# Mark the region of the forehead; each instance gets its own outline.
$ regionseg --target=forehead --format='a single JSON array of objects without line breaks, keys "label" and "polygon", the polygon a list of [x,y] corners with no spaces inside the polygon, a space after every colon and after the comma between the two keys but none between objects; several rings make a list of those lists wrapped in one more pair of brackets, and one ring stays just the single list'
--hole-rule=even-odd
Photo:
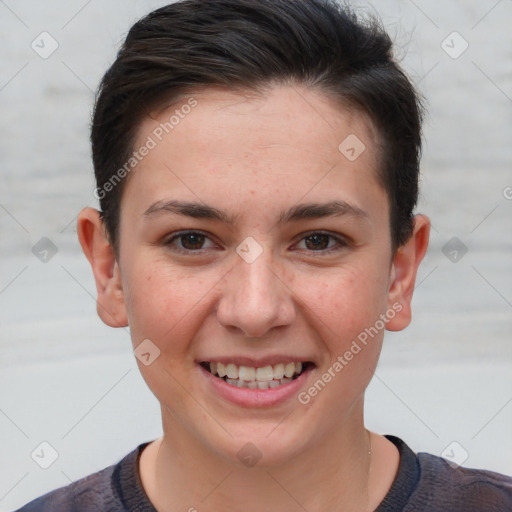
[{"label": "forehead", "polygon": [[236,92],[212,87],[200,89],[184,95],[177,101],[155,111],[140,123],[134,151],[146,146],[151,148],[138,163],[125,192],[128,200],[140,210],[152,200],[159,200],[174,193],[185,195],[192,199],[220,197],[224,189],[223,200],[234,202],[242,197],[256,196],[260,203],[279,191],[281,197],[296,200],[306,195],[315,200],[328,193],[335,186],[353,196],[361,192],[380,189],[377,178],[380,150],[378,134],[369,118],[359,110],[342,107],[321,92],[298,86],[276,86],[261,94]]},{"label": "forehead", "polygon": [[[252,142],[255,147],[265,145],[275,147],[279,145],[298,151],[313,149],[318,157],[324,158],[330,153],[336,159],[339,155],[340,138],[350,137],[354,140],[358,139],[371,149],[380,145],[380,137],[371,120],[365,112],[349,104],[342,105],[318,89],[297,85],[273,85],[257,91],[249,90],[231,90],[214,86],[204,87],[181,95],[171,104],[163,103],[141,122],[138,130],[139,138],[151,132],[160,143],[161,138],[171,139],[173,135],[181,134],[183,140],[192,134],[195,145],[204,141],[207,145],[214,141],[219,150],[234,154],[238,150],[250,149],[249,141],[243,139],[244,129],[252,132]],[[319,145],[324,147],[319,153]]]}]

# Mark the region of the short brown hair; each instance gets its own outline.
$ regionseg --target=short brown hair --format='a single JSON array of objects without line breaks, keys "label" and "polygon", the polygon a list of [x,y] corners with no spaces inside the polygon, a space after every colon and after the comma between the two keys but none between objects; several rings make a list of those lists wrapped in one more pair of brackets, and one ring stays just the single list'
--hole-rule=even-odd
[{"label": "short brown hair", "polygon": [[95,105],[91,134],[93,161],[102,218],[111,244],[119,258],[119,225],[122,190],[129,176],[125,173],[117,186],[104,187],[130,158],[141,117],[165,97],[169,101],[194,88],[211,85],[235,89],[257,90],[272,83],[301,83],[324,92],[343,105],[351,105],[367,113],[377,128],[383,141],[378,179],[388,194],[390,209],[390,231],[394,251],[412,235],[413,211],[417,202],[421,137],[422,105],[417,91],[393,58],[391,40],[376,17],[361,22],[350,8],[329,0],[182,0],[153,11],[132,26],[113,64],[103,77]]}]

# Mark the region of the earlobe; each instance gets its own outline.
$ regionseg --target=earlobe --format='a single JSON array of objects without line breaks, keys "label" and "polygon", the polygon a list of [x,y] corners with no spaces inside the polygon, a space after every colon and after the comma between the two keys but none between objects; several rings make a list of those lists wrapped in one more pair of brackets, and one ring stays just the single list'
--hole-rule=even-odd
[{"label": "earlobe", "polygon": [[119,265],[115,257],[114,251],[107,238],[104,226],[98,210],[89,207],[83,209],[78,216],[77,225],[77,233],[81,247],[92,268],[95,280],[97,292],[97,312],[104,323],[112,327],[123,327],[128,325]]},{"label": "earlobe", "polygon": [[386,329],[392,331],[398,331],[403,329],[409,325],[412,316],[411,307],[411,302],[415,286],[417,272],[420,264],[424,257],[428,247],[430,228],[430,222],[427,216],[421,215],[416,215],[414,219],[414,227],[412,236],[404,245],[399,248],[393,260],[390,275],[390,284],[388,294],[388,307],[398,311],[394,317],[387,322]]}]

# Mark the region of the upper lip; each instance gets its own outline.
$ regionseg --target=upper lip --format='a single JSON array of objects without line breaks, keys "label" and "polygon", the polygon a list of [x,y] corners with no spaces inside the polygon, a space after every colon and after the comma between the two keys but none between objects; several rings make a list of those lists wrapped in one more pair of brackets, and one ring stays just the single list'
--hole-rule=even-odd
[{"label": "upper lip", "polygon": [[210,358],[204,358],[197,361],[198,363],[207,362],[214,362],[221,363],[225,365],[230,364],[234,364],[238,366],[242,366],[260,368],[267,366],[273,366],[282,363],[284,364],[292,362],[296,363],[298,362],[307,363],[305,362],[313,363],[312,358],[305,358],[297,356],[279,355],[273,355],[262,358],[258,358],[243,356],[213,356]]}]

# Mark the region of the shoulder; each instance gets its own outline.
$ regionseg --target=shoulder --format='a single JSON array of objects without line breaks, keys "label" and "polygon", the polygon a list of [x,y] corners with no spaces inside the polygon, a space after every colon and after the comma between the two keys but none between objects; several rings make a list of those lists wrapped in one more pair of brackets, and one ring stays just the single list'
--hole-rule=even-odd
[{"label": "shoulder", "polygon": [[386,435],[385,437],[396,445],[400,454],[400,465],[392,487],[378,509],[379,512],[395,512],[399,510],[405,512],[512,512],[512,477],[487,470],[474,469],[457,466],[447,459],[432,454],[421,452],[416,454],[404,441],[394,436]]},{"label": "shoulder", "polygon": [[471,511],[502,512],[512,509],[512,477],[486,470],[473,469],[457,466],[445,459],[428,453],[418,453],[418,459],[420,467],[420,478],[416,490],[416,498],[427,510],[431,510],[435,507],[444,510],[471,512]]},{"label": "shoulder", "polygon": [[85,477],[66,486],[52,491],[32,501],[21,508],[16,512],[62,512],[70,510],[77,510],[91,512],[105,510],[107,503],[113,499],[111,485],[111,479],[115,466],[111,466],[98,472]]},{"label": "shoulder", "polygon": [[91,512],[119,511],[124,510],[118,494],[118,488],[119,474],[124,467],[131,466],[136,462],[138,453],[144,445],[140,445],[117,463],[80,479],[66,486],[59,488],[39,497],[20,508],[15,512],[66,512],[70,511]]}]

